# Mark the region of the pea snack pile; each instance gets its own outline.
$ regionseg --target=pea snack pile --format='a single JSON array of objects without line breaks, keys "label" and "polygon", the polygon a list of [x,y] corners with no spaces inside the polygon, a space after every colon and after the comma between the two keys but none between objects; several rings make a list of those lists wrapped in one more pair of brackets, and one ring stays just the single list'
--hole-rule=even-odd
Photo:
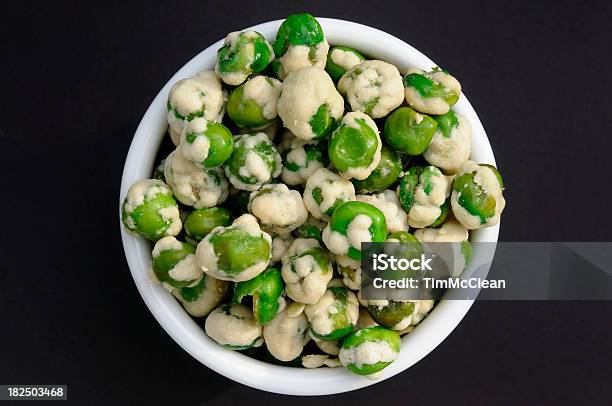
[{"label": "pea snack pile", "polygon": [[289,16],[281,25],[272,44],[257,31],[230,32],[219,50],[215,69],[202,71],[173,85],[167,101],[168,134],[175,148],[156,169],[152,178],[138,181],[130,187],[122,207],[122,220],[127,230],[153,242],[151,276],[174,295],[188,313],[201,322],[208,336],[220,345],[272,363],[307,368],[343,366],[351,372],[374,379],[400,355],[401,335],[408,334],[433,309],[434,301],[363,300],[359,295],[361,242],[457,242],[469,253],[469,230],[497,225],[505,204],[502,179],[496,167],[471,161],[471,127],[466,118],[452,110],[462,94],[460,82],[443,69],[401,71],[389,62],[369,59],[358,51],[341,44],[330,47],[317,20],[307,13]]}]

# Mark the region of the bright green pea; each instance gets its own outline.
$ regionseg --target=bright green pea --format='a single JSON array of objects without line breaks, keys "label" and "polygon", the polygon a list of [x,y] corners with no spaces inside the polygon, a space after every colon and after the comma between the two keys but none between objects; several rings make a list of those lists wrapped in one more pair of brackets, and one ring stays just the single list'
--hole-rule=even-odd
[{"label": "bright green pea", "polygon": [[479,217],[481,224],[486,224],[487,220],[495,215],[496,201],[494,197],[486,193],[474,180],[475,173],[465,173],[456,177],[453,182],[452,189],[458,193],[457,202],[469,213],[475,216]]},{"label": "bright green pea", "polygon": [[232,215],[228,209],[220,207],[212,207],[210,208],[196,209],[188,215],[184,223],[184,228],[188,236],[198,241],[202,240],[202,239],[216,227],[221,226],[229,226],[232,221]]},{"label": "bright green pea", "polygon": [[[355,217],[361,214],[368,216],[372,221],[369,230],[372,242],[383,242],[386,240],[387,228],[384,214],[377,208],[372,205],[363,202],[355,201],[347,201],[338,206],[334,211],[331,217],[329,225],[332,231],[338,232],[346,236],[349,224]],[[349,247],[348,256],[357,260],[361,260],[361,251],[356,247]]]},{"label": "bright green pea", "polygon": [[341,286],[333,286],[327,288],[333,294],[334,298],[333,307],[337,310],[336,313],[328,315],[333,325],[333,329],[331,333],[324,335],[318,333],[311,328],[312,333],[319,338],[329,341],[333,341],[338,340],[353,332],[355,328],[348,316],[348,288]]},{"label": "bright green pea", "polygon": [[423,153],[431,141],[438,125],[434,119],[424,114],[418,113],[414,110],[408,107],[402,107],[395,110],[387,119],[384,126],[384,137],[391,147],[398,151],[406,153],[410,155],[419,155]]},{"label": "bright green pea", "polygon": [[239,274],[249,267],[258,263],[269,259],[271,247],[267,240],[262,237],[254,236],[241,229],[230,228],[216,234],[210,238],[210,242],[213,246],[214,251],[217,257],[217,263],[218,269],[229,275],[235,276]]},{"label": "bright green pea", "polygon": [[[392,330],[379,326],[374,326],[359,330],[346,337],[343,342],[341,349],[341,358],[342,356],[342,350],[346,350],[360,345],[366,342],[371,342],[386,341],[394,352],[399,353],[401,348],[401,340],[399,334]],[[370,375],[380,371],[392,363],[390,362],[380,362],[373,364],[364,364],[359,368],[354,362],[345,367],[352,372],[361,375]]]},{"label": "bright green pea", "polygon": [[329,106],[325,103],[320,106],[314,116],[313,115],[309,121],[309,124],[313,132],[317,136],[314,138],[322,138],[331,132],[335,124],[335,120],[331,113]]},{"label": "bright green pea", "polygon": [[384,145],[383,144],[381,151],[381,159],[378,165],[366,179],[362,180],[351,179],[357,191],[364,193],[370,193],[384,190],[388,188],[396,182],[402,170],[402,164],[400,159],[396,153],[391,149]]},{"label": "bright green pea", "polygon": [[417,73],[410,73],[404,77],[404,86],[414,88],[422,98],[440,98],[450,106],[453,106],[458,100],[460,95],[455,91],[448,89],[440,83],[434,81],[425,75]]},{"label": "bright green pea", "polygon": [[226,110],[228,115],[236,124],[239,128],[257,128],[269,124],[273,119],[270,120],[265,118],[263,114],[263,109],[254,100],[245,98],[244,95],[244,84],[231,91],[226,106]]},{"label": "bright green pea", "polygon": [[453,129],[459,125],[458,118],[453,110],[449,110],[448,113],[442,115],[434,116],[433,115],[433,119],[437,122],[438,126],[438,131],[446,138],[450,138]]},{"label": "bright green pea", "polygon": [[240,303],[245,296],[252,296],[253,300],[253,312],[256,319],[260,325],[266,325],[274,318],[278,311],[280,305],[279,300],[284,290],[284,282],[281,276],[281,272],[276,268],[270,267],[254,278],[247,281],[239,282],[235,284],[233,298],[233,303]]},{"label": "bright green pea", "polygon": [[411,316],[414,311],[415,303],[411,302],[389,301],[389,305],[383,306],[368,305],[367,310],[375,321],[382,326],[389,328],[391,328],[399,323],[406,318]]},{"label": "bright green pea", "polygon": [[194,283],[196,280],[178,281],[170,277],[169,273],[178,263],[189,255],[195,253],[195,246],[185,242],[180,242],[182,246],[180,250],[170,249],[162,250],[159,255],[153,258],[152,264],[154,273],[159,281],[167,283],[172,286],[178,288],[184,288]]},{"label": "bright green pea", "polygon": [[[228,43],[219,49],[217,54],[218,64],[218,68],[221,75],[225,75],[236,72],[241,72],[247,75],[251,73],[258,73],[265,69],[273,58],[271,47],[265,38],[259,33],[251,31],[249,32],[241,32],[233,43]],[[247,46],[252,44],[252,47]]]},{"label": "bright green pea", "polygon": [[192,287],[188,287],[180,288],[179,291],[181,296],[185,301],[192,302],[197,300],[204,291],[206,287],[206,275],[203,276],[198,284]]},{"label": "bright green pea", "polygon": [[360,53],[354,49],[349,47],[343,46],[336,46],[329,49],[325,69],[332,79],[336,82],[344,75],[349,67],[342,66],[337,64],[333,62],[331,55],[334,50],[339,50],[353,53],[362,62],[366,60],[364,56]]},{"label": "bright green pea", "polygon": [[234,141],[233,140],[233,136],[229,129],[221,123],[211,122],[206,122],[206,129],[203,133],[197,132],[188,132],[185,137],[186,144],[193,144],[199,136],[203,136],[207,138],[209,143],[208,155],[201,163],[204,168],[213,168],[222,165],[230,156],[233,150]]},{"label": "bright green pea", "polygon": [[274,53],[278,59],[284,55],[290,45],[295,46],[300,45],[313,46],[323,42],[324,38],[323,30],[317,20],[311,15],[307,13],[295,14],[288,16],[278,29],[276,39],[273,44]]},{"label": "bright green pea", "polygon": [[379,139],[375,131],[362,118],[356,118],[355,121],[358,125],[359,129],[350,127],[343,123],[332,133],[331,139],[328,148],[328,152],[330,160],[336,169],[341,172],[345,172],[352,168],[356,168],[367,167],[371,164],[378,147]]}]

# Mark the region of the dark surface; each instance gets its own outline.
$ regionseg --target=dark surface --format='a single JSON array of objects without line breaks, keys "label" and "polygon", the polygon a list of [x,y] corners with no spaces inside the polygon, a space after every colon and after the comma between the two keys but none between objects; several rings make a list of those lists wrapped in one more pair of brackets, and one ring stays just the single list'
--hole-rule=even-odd
[{"label": "dark surface", "polygon": [[[501,236],[506,241],[609,240],[612,221],[609,184],[612,123],[610,104],[611,7],[609,2],[506,2],[492,3],[376,1],[372,7],[337,1],[324,6],[286,1],[212,2],[195,1],[170,7],[142,2],[116,6],[103,1],[86,5],[46,3],[12,2],[0,12],[0,46],[3,101],[0,116],[3,186],[3,229],[0,235],[0,311],[2,322],[0,337],[0,383],[68,383],[69,397],[75,404],[225,404],[235,401],[310,404],[314,399],[297,399],[258,392],[228,380],[200,365],[171,340],[149,313],[132,282],[120,243],[117,204],[122,167],[134,130],[152,98],[173,73],[198,52],[231,31],[306,9],[316,15],[342,18],[374,26],[404,39],[458,76],[488,133],[508,189]],[[349,394],[318,399],[317,403],[440,404],[608,403],[611,397],[610,378],[612,303],[605,303],[477,302],[464,321],[434,352],[408,371],[373,387]]]}]

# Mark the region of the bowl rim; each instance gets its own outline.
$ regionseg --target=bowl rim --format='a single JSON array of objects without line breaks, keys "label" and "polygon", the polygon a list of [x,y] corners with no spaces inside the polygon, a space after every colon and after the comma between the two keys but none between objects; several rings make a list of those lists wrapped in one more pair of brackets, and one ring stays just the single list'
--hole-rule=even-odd
[{"label": "bowl rim", "polygon": [[[301,369],[281,366],[263,362],[221,347],[207,336],[201,326],[188,315],[170,293],[150,279],[150,244],[143,239],[126,232],[121,222],[121,206],[128,189],[134,182],[151,176],[154,160],[166,130],[166,99],[171,85],[180,79],[194,75],[198,70],[213,67],[217,49],[224,43],[222,38],[200,52],[175,73],[156,96],[147,109],[136,130],[125,161],[119,198],[119,225],[126,259],[136,286],[147,307],[164,330],[188,353],[206,366],[220,374],[235,381],[260,390],[287,395],[324,395],[341,393],[365,387],[389,378],[407,369],[422,359],[443,341],[454,330],[473,304],[473,300],[441,300],[431,312],[413,331],[402,338],[402,351],[398,359],[384,370],[383,379],[372,381],[338,368]],[[366,25],[339,19],[317,17],[330,43],[352,46],[367,54],[394,63],[403,73],[410,65],[426,69],[437,65],[427,57],[407,43],[388,33]],[[495,165],[494,155],[486,133],[475,111],[463,93],[454,108],[468,119],[472,127],[472,156],[481,162]],[[500,225],[493,227],[472,231],[471,241],[497,241]],[[268,39],[273,38],[282,20],[274,20],[243,29],[261,32]],[[385,44],[384,50],[380,51],[380,44]]]}]

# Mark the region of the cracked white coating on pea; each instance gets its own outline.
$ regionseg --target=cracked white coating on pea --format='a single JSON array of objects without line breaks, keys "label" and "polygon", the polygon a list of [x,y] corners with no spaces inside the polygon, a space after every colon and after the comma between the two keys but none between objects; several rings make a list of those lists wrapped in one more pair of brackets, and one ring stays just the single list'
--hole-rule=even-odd
[{"label": "cracked white coating on pea", "polygon": [[185,310],[191,315],[195,317],[203,317],[207,315],[221,302],[229,287],[229,283],[226,281],[222,281],[214,278],[208,275],[204,275],[203,278],[204,287],[201,293],[193,300],[188,300],[183,297],[180,289],[173,289],[171,292],[175,298],[179,301]]},{"label": "cracked white coating on pea", "polygon": [[[281,273],[282,277],[286,284],[285,289],[287,296],[296,302],[307,304],[311,304],[316,303],[326,290],[328,282],[332,279],[333,273],[332,265],[327,258],[325,252],[321,247],[317,240],[313,239],[296,238],[281,259],[282,263]],[[321,265],[311,253],[314,251],[323,258],[318,258],[323,262]]]},{"label": "cracked white coating on pea", "polygon": [[281,92],[282,84],[279,80],[261,75],[248,79],[243,88],[243,98],[252,100],[261,108],[263,117],[269,120],[276,118],[278,116],[277,109],[278,100]]},{"label": "cracked white coating on pea", "polygon": [[257,322],[251,309],[241,304],[221,305],[210,313],[207,318],[205,324],[205,328],[206,334],[218,343],[226,347],[239,349],[255,347],[263,345],[262,328]]},{"label": "cracked white coating on pea", "polygon": [[[323,41],[313,46],[303,45],[295,45],[289,44],[288,48],[284,55],[278,58],[280,62],[279,73],[280,80],[285,80],[287,76],[305,67],[317,67],[321,69],[325,68],[329,46],[328,42],[324,39]],[[314,51],[311,53],[311,47],[314,47]]]},{"label": "cracked white coating on pea", "polygon": [[[208,126],[208,120],[201,118],[195,118],[184,127],[181,133],[178,149],[186,159],[192,162],[198,166],[208,157],[209,153],[210,143],[208,138],[205,134]],[[187,141],[187,134],[195,134],[195,138],[191,143]]]},{"label": "cracked white coating on pea", "polygon": [[227,99],[227,93],[222,89],[221,82],[213,70],[203,70],[193,77],[180,80],[172,86],[169,93],[168,104],[169,110],[167,114],[167,119],[169,126],[169,132],[175,145],[179,144],[180,135],[184,127],[190,118],[202,117],[209,121],[221,122],[224,112],[224,106]]},{"label": "cracked white coating on pea", "polygon": [[272,239],[269,234],[261,230],[256,218],[250,214],[243,214],[232,222],[231,226],[227,227],[220,226],[215,228],[202,240],[198,244],[196,250],[196,260],[202,271],[211,276],[218,279],[239,282],[251,279],[258,275],[266,269],[269,263],[271,256],[271,248],[270,251],[270,257],[255,263],[240,272],[231,276],[218,267],[218,258],[211,240],[215,235],[234,229],[242,230],[254,237],[263,238],[271,247]]},{"label": "cracked white coating on pea", "polygon": [[282,120],[285,127],[291,131],[298,139],[311,140],[319,137],[313,131],[310,122],[322,105],[326,104],[332,117],[336,120],[340,119],[344,111],[344,100],[336,89],[332,80],[326,72],[320,67],[307,67],[290,74],[283,83],[282,91],[278,103],[278,114]]},{"label": "cracked white coating on pea", "polygon": [[339,358],[343,366],[354,365],[358,368],[361,368],[365,365],[372,365],[381,362],[392,362],[398,357],[399,353],[395,351],[387,341],[383,340],[379,340],[377,341],[366,341],[358,345],[347,348],[341,348]]},{"label": "cracked white coating on pea", "polygon": [[[284,182],[289,185],[295,185],[304,184],[310,178],[313,173],[324,166],[323,162],[318,159],[313,159],[309,160],[307,156],[306,148],[318,145],[319,141],[305,141],[294,136],[291,132],[287,130],[283,134],[279,149],[286,153],[283,168],[281,173],[281,177]],[[288,166],[297,166],[298,170],[290,170]]]},{"label": "cracked white coating on pea", "polygon": [[259,191],[255,191],[251,193],[248,205],[248,210],[259,219],[264,229],[277,234],[285,234],[290,232],[305,222],[308,216],[308,213],[304,205],[301,194],[295,190],[290,190],[286,184],[268,184],[263,186]]},{"label": "cracked white coating on pea", "polygon": [[[452,106],[440,97],[424,97],[413,87],[407,86],[404,91],[405,100],[412,108],[422,113],[437,115],[446,114]],[[406,75],[414,73],[424,76],[435,83],[440,84],[450,91],[461,94],[461,86],[458,80],[448,73],[438,69],[431,72],[426,72],[417,68],[411,68],[407,70]]]},{"label": "cracked white coating on pea", "polygon": [[414,192],[414,202],[408,213],[408,222],[411,227],[416,228],[424,228],[434,223],[442,213],[441,207],[444,203],[451,193],[451,189],[452,179],[446,176],[437,168],[433,166],[425,167],[424,171],[428,171],[432,174],[429,177],[429,185],[431,188],[427,194],[424,182],[419,182]]},{"label": "cracked white coating on pea", "polygon": [[323,241],[329,250],[335,254],[340,255],[345,255],[348,253],[350,246],[360,251],[362,242],[372,242],[372,236],[369,229],[372,223],[372,218],[364,214],[357,214],[349,223],[345,234],[332,230],[330,224],[327,225],[322,234]]},{"label": "cracked white coating on pea", "polygon": [[[235,174],[230,170],[228,165],[224,165],[225,169],[225,173],[232,185],[238,189],[249,191],[254,191],[259,189],[263,184],[280,175],[282,168],[282,160],[275,147],[266,134],[262,132],[254,134],[243,134],[239,135],[234,138],[234,151],[243,146],[247,150],[245,164],[239,168],[239,173]],[[255,148],[262,143],[269,144],[274,150],[274,163],[272,166],[267,163],[259,152]],[[240,179],[237,175],[246,178],[255,177],[256,183],[252,184],[246,183]]]},{"label": "cracked white coating on pea", "polygon": [[473,161],[466,161],[457,172],[456,178],[465,173],[475,173],[474,178],[474,183],[486,193],[495,199],[495,211],[494,215],[488,218],[484,224],[481,222],[481,218],[470,213],[458,203],[461,194],[454,189],[451,195],[451,205],[454,216],[467,230],[493,226],[499,223],[500,217],[505,205],[502,188],[496,175],[492,169],[484,165],[480,165]]},{"label": "cracked white coating on pea", "polygon": [[404,99],[404,89],[401,75],[396,67],[386,62],[378,60],[370,60],[361,63],[350,68],[341,78],[338,83],[338,88],[341,94],[346,95],[348,101],[353,111],[360,111],[364,112],[373,118],[379,118],[385,116],[393,110],[401,105]]},{"label": "cracked white coating on pea", "polygon": [[[343,202],[355,200],[355,189],[353,184],[347,180],[325,168],[320,168],[311,175],[306,182],[304,193],[304,203],[308,211],[316,218],[329,221],[331,213],[327,213],[332,207]],[[313,195],[315,189],[320,190],[321,202],[318,204]]]},{"label": "cracked white coating on pea", "polygon": [[360,111],[347,113],[342,119],[341,124],[354,129],[361,131],[361,128],[357,120],[363,120],[367,126],[371,128],[376,135],[377,141],[376,149],[372,159],[366,167],[349,167],[347,171],[340,172],[340,175],[346,179],[353,179],[362,180],[367,178],[376,168],[380,162],[381,156],[382,140],[381,142],[379,131],[375,122],[366,114]]},{"label": "cracked white coating on pea", "polygon": [[425,228],[417,230],[414,233],[415,238],[422,242],[458,242],[467,241],[469,237],[469,232],[462,224],[455,220],[451,219],[446,221],[438,228]]},{"label": "cracked white coating on pea", "polygon": [[386,221],[388,234],[399,231],[408,231],[408,216],[402,207],[398,197],[394,191],[388,189],[379,193],[370,195],[357,195],[356,200],[373,205],[383,213]]},{"label": "cracked white coating on pea", "polygon": [[469,159],[471,152],[471,126],[468,120],[462,115],[455,113],[459,124],[452,129],[448,138],[443,135],[439,128],[435,132],[431,142],[423,154],[423,156],[427,162],[439,168],[446,174],[455,174],[464,163]]},{"label": "cracked white coating on pea", "polygon": [[280,235],[272,237],[272,252],[271,263],[276,263],[280,262],[282,257],[288,249],[292,242],[293,242],[294,238],[291,234],[283,234],[285,235]]},{"label": "cracked white coating on pea", "polygon": [[346,50],[338,48],[334,48],[330,53],[330,57],[333,63],[347,70],[356,65],[362,62],[362,61],[357,54],[351,51]]},{"label": "cracked white coating on pea", "polygon": [[310,340],[310,336],[307,334],[308,330],[308,321],[306,317],[303,313],[295,316],[290,315],[288,311],[284,310],[276,315],[272,321],[267,325],[263,327],[263,333],[266,346],[271,355],[281,361],[290,361],[296,358],[301,354],[306,343]]},{"label": "cracked white coating on pea", "polygon": [[[215,73],[227,84],[233,86],[237,86],[243,83],[252,72],[251,67],[252,63],[255,58],[255,48],[253,42],[250,41],[243,44],[243,48],[244,54],[249,55],[250,61],[241,69],[236,71],[221,73],[219,67],[219,60],[217,59],[215,66]],[[228,34],[224,41],[224,46],[228,45],[234,49],[239,45],[237,44],[240,37],[246,38],[252,40],[257,40],[261,35],[254,31],[236,31]],[[268,41],[264,41],[268,47],[273,60],[274,52]]]},{"label": "cracked white coating on pea", "polygon": [[[310,324],[310,327],[314,333],[320,336],[325,336],[334,332],[335,328],[335,324],[334,317],[341,311],[340,307],[343,305],[338,298],[336,298],[332,290],[327,289],[321,297],[316,303],[307,305],[304,311]],[[347,294],[344,313],[348,323],[352,325],[356,325],[359,313],[359,303],[354,293],[346,288]]]},{"label": "cracked white coating on pea", "polygon": [[[165,183],[156,179],[143,179],[135,183],[129,188],[122,208],[125,212],[126,216],[124,220],[129,231],[136,231],[137,227],[131,215],[135,210],[141,206],[147,201],[154,199],[159,193],[168,196],[172,196],[172,189]],[[165,230],[160,230],[162,236],[174,236],[180,233],[182,226],[179,209],[176,203],[159,209],[158,208],[157,213],[164,221],[169,223]]]},{"label": "cracked white coating on pea", "polygon": [[220,167],[215,168],[205,169],[199,167],[184,157],[180,150],[177,149],[168,155],[165,162],[164,177],[174,193],[174,196],[182,203],[197,209],[217,206],[225,201],[228,195],[229,187],[227,180],[224,176]]}]

